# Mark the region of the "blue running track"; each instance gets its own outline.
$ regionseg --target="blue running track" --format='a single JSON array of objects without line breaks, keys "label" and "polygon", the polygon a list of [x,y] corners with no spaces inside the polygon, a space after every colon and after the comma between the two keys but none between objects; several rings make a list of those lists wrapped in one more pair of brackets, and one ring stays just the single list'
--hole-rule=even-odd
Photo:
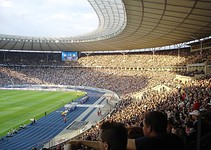
[{"label": "blue running track", "polygon": [[[33,146],[34,147],[38,148],[36,149],[41,149],[44,143],[48,141],[53,138],[63,130],[70,124],[79,116],[86,110],[89,108],[87,107],[78,107],[74,110],[68,113],[66,117],[67,118],[67,122],[65,124],[63,117],[62,115],[61,117],[61,112],[65,110],[63,106],[62,108],[59,109],[38,120],[36,124],[34,125],[27,125],[27,127],[26,128],[21,130],[16,134],[13,137],[5,138],[2,140],[0,140],[0,150],[31,150]],[[89,97],[89,100],[85,103],[88,104],[92,104],[98,100],[104,93],[97,92],[93,91],[95,92],[88,90],[90,91],[86,91]],[[88,117],[92,113],[88,113],[83,120]],[[91,112],[95,110],[93,109]]]}]

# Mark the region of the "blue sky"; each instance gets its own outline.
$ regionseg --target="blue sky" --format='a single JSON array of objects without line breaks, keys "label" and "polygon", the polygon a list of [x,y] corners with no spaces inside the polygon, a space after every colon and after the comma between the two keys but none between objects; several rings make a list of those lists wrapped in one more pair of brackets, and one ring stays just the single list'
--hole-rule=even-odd
[{"label": "blue sky", "polygon": [[98,26],[98,20],[97,16],[95,12],[87,0],[0,0],[0,34],[5,34],[27,36],[42,36],[49,37],[53,36],[56,37],[73,36],[83,34],[95,30]]}]

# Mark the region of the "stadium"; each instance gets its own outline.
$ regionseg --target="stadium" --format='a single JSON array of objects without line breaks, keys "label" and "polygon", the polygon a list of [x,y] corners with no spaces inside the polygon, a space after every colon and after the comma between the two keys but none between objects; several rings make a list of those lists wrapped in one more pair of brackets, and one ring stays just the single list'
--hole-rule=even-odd
[{"label": "stadium", "polygon": [[[66,143],[71,140],[83,140],[98,141],[99,127],[104,121],[114,121],[124,123],[129,130],[135,127],[141,128],[145,114],[150,111],[162,111],[168,116],[168,132],[177,135],[183,140],[186,150],[210,150],[211,146],[211,63],[211,1],[207,0],[188,0],[182,1],[170,0],[88,0],[99,18],[98,28],[92,32],[72,37],[42,37],[0,34],[0,137],[0,149],[4,150],[59,149],[64,149]],[[199,114],[197,129],[194,130],[194,121],[191,116],[195,109]],[[191,136],[190,131],[195,132]]]}]

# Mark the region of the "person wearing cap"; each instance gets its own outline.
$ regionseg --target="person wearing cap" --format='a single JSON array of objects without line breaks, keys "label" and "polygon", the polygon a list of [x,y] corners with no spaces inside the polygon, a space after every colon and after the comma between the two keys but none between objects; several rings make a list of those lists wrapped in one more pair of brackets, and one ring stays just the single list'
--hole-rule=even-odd
[{"label": "person wearing cap", "polygon": [[200,114],[199,110],[193,110],[193,111],[189,113],[192,117],[192,118],[195,122],[198,118]]},{"label": "person wearing cap", "polygon": [[200,114],[201,113],[197,110],[193,110],[193,111],[189,113],[190,115],[199,116]]},{"label": "person wearing cap", "polygon": [[200,114],[201,113],[197,110],[194,110],[188,114],[192,115],[191,116],[191,118],[193,122],[193,126],[196,131],[197,131],[197,126]]}]

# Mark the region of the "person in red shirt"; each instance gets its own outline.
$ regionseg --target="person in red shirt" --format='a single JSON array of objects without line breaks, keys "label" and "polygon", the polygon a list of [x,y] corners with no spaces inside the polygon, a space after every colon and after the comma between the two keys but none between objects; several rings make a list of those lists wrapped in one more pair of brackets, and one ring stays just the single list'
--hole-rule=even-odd
[{"label": "person in red shirt", "polygon": [[198,100],[195,100],[193,106],[193,110],[199,110],[200,106],[200,104]]}]

